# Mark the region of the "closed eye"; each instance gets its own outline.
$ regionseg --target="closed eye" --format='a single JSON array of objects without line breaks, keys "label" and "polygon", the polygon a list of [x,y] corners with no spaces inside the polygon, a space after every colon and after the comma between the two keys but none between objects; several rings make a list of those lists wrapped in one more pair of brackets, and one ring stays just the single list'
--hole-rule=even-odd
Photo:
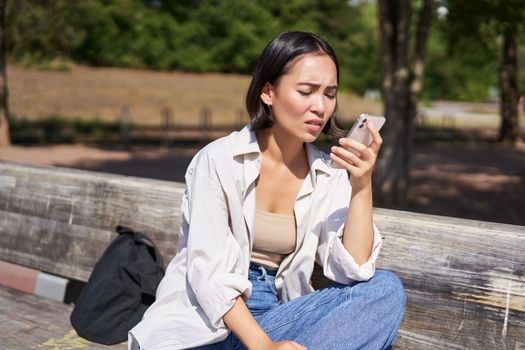
[{"label": "closed eye", "polygon": [[311,92],[299,91],[298,91],[301,95],[306,96],[312,95],[311,94]]}]

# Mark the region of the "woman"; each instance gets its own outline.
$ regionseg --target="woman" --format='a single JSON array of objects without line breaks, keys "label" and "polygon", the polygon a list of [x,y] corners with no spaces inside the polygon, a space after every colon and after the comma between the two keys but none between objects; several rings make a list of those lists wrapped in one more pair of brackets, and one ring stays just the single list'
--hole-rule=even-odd
[{"label": "woman", "polygon": [[[375,262],[381,246],[381,236],[373,225],[371,175],[382,140],[376,129],[367,124],[374,141],[370,147],[342,137],[329,156],[312,145],[322,131],[331,135],[339,133],[334,117],[339,72],[336,56],[327,42],[312,33],[288,32],[275,37],[264,50],[258,61],[247,95],[246,105],[252,121],[244,129],[208,144],[194,157],[186,173],[186,189],[182,204],[182,222],[177,252],[170,264],[157,292],[157,301],[148,309],[143,319],[130,333],[130,349],[158,349],[372,349],[388,348],[393,342],[403,314],[405,299],[404,289],[396,275],[385,271],[375,272]],[[315,262],[321,264],[325,276],[336,283],[315,292],[309,282]],[[345,169],[332,168],[331,161],[337,163]]]}]

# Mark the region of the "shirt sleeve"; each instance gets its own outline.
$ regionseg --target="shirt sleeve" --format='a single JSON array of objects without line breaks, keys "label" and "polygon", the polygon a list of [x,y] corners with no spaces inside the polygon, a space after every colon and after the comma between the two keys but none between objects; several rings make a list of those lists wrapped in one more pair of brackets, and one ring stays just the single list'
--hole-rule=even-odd
[{"label": "shirt sleeve", "polygon": [[329,190],[329,194],[327,198],[328,204],[327,214],[322,224],[317,252],[317,261],[323,268],[324,275],[329,279],[338,283],[345,284],[349,284],[355,281],[367,281],[375,274],[375,264],[381,248],[382,238],[380,233],[375,224],[373,225],[374,239],[372,251],[368,260],[359,266],[351,254],[347,251],[342,242],[342,237],[344,232],[344,228],[351,196],[351,187],[346,171],[341,171]]},{"label": "shirt sleeve", "polygon": [[213,161],[208,153],[201,153],[194,158],[195,166],[190,165],[186,178],[187,190],[182,203],[184,220],[188,222],[187,261],[187,276],[189,285],[197,300],[214,328],[224,328],[223,315],[233,307],[236,298],[241,294],[245,299],[250,296],[252,285],[236,267],[241,256],[240,248],[229,227],[229,215],[226,197],[222,187]]}]

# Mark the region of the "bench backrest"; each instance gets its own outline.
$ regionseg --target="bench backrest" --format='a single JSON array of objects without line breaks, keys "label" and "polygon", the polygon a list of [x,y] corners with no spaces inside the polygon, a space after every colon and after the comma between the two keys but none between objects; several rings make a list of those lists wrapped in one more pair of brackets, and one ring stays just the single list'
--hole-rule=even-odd
[{"label": "bench backrest", "polygon": [[[378,266],[398,273],[406,288],[408,297],[407,310],[400,332],[396,348],[417,349],[525,349],[525,227],[419,214],[392,210],[375,209],[375,220],[384,237],[383,248]],[[157,243],[166,262],[174,256],[180,220],[180,204],[185,184],[52,167],[35,167],[2,162],[0,166],[0,259],[86,282],[94,265],[109,243],[116,235],[114,228],[120,223],[147,234]],[[313,279],[319,285],[323,284],[318,268]]]}]

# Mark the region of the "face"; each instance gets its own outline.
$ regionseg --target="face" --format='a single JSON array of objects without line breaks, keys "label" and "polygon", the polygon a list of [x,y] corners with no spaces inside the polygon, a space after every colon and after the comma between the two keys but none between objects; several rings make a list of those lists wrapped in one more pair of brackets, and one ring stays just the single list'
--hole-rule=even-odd
[{"label": "face", "polygon": [[319,135],[336,108],[337,76],[336,65],[328,55],[322,54],[306,54],[297,58],[287,73],[283,75],[275,86],[268,83],[264,88],[260,98],[271,108],[275,122],[273,126],[274,131],[278,131],[305,142],[313,142]]}]

